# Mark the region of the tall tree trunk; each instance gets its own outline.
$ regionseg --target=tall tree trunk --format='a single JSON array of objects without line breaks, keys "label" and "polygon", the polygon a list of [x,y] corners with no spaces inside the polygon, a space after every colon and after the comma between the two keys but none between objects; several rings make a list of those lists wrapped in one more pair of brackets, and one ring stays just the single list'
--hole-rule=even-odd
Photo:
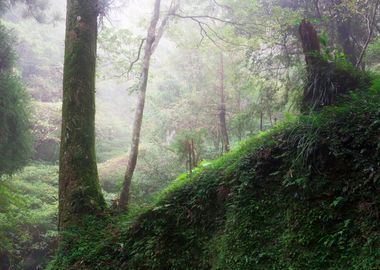
[{"label": "tall tree trunk", "polygon": [[193,164],[193,168],[195,168],[197,165],[198,161],[196,155],[196,150],[195,143],[194,139],[191,139],[191,152]]},{"label": "tall tree trunk", "polygon": [[271,126],[272,128],[273,126],[273,119],[271,110],[269,108],[268,113]]},{"label": "tall tree trunk", "polygon": [[[349,61],[353,64],[351,65],[356,65],[358,61],[358,55],[359,53],[351,37],[352,25],[351,26],[352,23],[350,18],[341,18],[337,23],[337,39],[348,61]],[[338,12],[338,16],[340,16],[339,14]]]},{"label": "tall tree trunk", "polygon": [[188,155],[188,163],[189,165],[188,170],[189,170],[189,174],[192,174],[193,167],[192,152],[191,147],[192,149],[191,141],[190,139],[186,141],[187,145]]},{"label": "tall tree trunk", "polygon": [[225,78],[224,73],[224,57],[222,52],[220,55],[220,96],[221,100],[220,107],[219,115],[220,127],[222,136],[223,146],[223,152],[229,152],[230,149],[229,140],[226,122],[226,114],[225,93],[225,87],[224,82]]},{"label": "tall tree trunk", "polygon": [[153,14],[148,31],[144,51],[144,56],[143,63],[140,80],[138,94],[138,102],[135,115],[131,147],[128,159],[127,167],[124,179],[123,187],[120,195],[119,208],[122,210],[126,210],[129,202],[130,187],[135,168],[136,167],[139,148],[140,136],[142,123],[145,104],[146,93],[148,80],[151,56],[155,47],[157,47],[154,45],[156,38],[156,30],[159,19],[160,14],[160,10],[161,0],[156,0]]},{"label": "tall tree trunk", "polygon": [[304,20],[300,26],[300,34],[305,56],[307,71],[307,82],[305,85],[301,111],[305,113],[315,110],[320,110],[323,106],[335,104],[339,101],[339,97],[346,93],[351,89],[357,89],[362,82],[361,77],[352,76],[352,73],[338,66],[323,59],[320,53],[320,42],[317,33],[312,24]]},{"label": "tall tree trunk", "polygon": [[303,50],[305,57],[306,66],[307,72],[307,83],[304,89],[301,111],[306,112],[311,109],[318,108],[321,104],[323,96],[322,90],[319,86],[324,78],[323,77],[323,70],[325,66],[320,54],[321,49],[320,46],[320,41],[316,31],[311,23],[306,20],[303,20],[300,25],[299,29]]},{"label": "tall tree trunk", "polygon": [[321,48],[320,47],[320,43],[319,38],[316,31],[311,23],[306,20],[303,20],[300,26],[299,30],[301,38],[302,44],[303,49],[308,70],[312,70],[318,68],[319,65],[321,60],[320,53]]},{"label": "tall tree trunk", "polygon": [[98,213],[105,205],[99,185],[95,149],[95,79],[97,36],[98,0],[68,0],[67,5],[66,34],[63,91],[62,124],[60,158],[59,181],[59,227],[61,231],[70,226],[80,224],[84,215]]},{"label": "tall tree trunk", "polygon": [[287,47],[288,40],[288,36],[285,32],[283,39],[283,52],[285,61],[288,68],[286,69],[285,80],[285,91],[283,105],[285,108],[288,103],[289,101],[289,94],[291,90],[291,81],[290,74],[291,58],[288,46]]},{"label": "tall tree trunk", "polygon": [[238,137],[239,141],[241,141],[243,136],[242,134],[243,130],[243,125],[240,118],[241,112],[242,111],[241,106],[241,91],[240,86],[237,91],[237,105],[239,118],[238,125]]}]

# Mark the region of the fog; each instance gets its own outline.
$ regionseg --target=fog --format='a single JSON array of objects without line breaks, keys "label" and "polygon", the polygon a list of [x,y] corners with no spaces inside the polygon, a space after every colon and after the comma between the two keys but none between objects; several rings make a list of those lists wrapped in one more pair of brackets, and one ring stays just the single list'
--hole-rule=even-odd
[{"label": "fog", "polygon": [[[132,180],[130,207],[132,213],[152,207],[161,193],[180,175],[190,175],[200,167],[236,148],[251,137],[274,127],[285,118],[299,115],[302,110],[300,105],[308,72],[305,60],[305,46],[300,42],[299,26],[305,17],[313,23],[319,40],[322,58],[329,63],[345,61],[356,68],[378,72],[380,60],[376,11],[372,24],[367,22],[372,10],[369,3],[334,6],[328,1],[320,1],[317,8],[306,1],[249,1],[215,0],[177,1],[164,0],[162,4],[155,35],[157,47],[153,52],[150,64],[137,164]],[[66,1],[50,0],[46,6],[44,1],[32,1],[34,8],[24,5],[29,1],[16,1],[2,14],[1,24],[16,38],[12,45],[17,59],[11,73],[20,80],[27,93],[29,120],[25,120],[32,134],[30,141],[32,151],[21,166],[11,173],[0,175],[0,196],[3,188],[9,194],[16,190],[17,203],[7,201],[4,222],[0,224],[0,240],[7,241],[7,249],[0,249],[0,270],[14,260],[15,269],[42,269],[53,254],[57,244],[58,179],[62,108],[62,89],[65,43]],[[99,17],[96,81],[96,151],[100,185],[108,206],[118,203],[131,147],[135,116],[139,97],[148,27],[151,23],[155,0],[115,0],[109,1]],[[163,23],[162,38],[158,33]],[[12,227],[17,228],[18,233],[11,231]]]}]

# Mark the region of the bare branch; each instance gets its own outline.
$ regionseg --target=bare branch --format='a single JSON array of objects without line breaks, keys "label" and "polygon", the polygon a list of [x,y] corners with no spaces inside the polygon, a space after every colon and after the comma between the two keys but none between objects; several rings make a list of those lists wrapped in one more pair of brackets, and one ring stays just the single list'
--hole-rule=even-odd
[{"label": "bare branch", "polygon": [[144,37],[141,41],[138,51],[138,54],[136,59],[132,62],[131,63],[129,68],[128,69],[127,75],[128,73],[129,75],[132,70],[134,65],[135,64],[140,60],[141,52],[143,45],[146,39]]},{"label": "bare branch", "polygon": [[247,46],[240,44],[234,42],[226,39],[226,38],[221,35],[214,29],[209,25],[205,23],[203,23],[214,35],[216,37],[220,40],[227,44],[228,44],[239,47],[247,47]]},{"label": "bare branch", "polygon": [[214,45],[220,49],[222,49],[221,47],[211,35],[211,34],[219,40],[225,43],[241,47],[245,47],[244,45],[238,44],[226,39],[222,36],[214,29],[207,23],[201,20],[200,18],[207,18],[212,20],[216,20],[226,22],[228,22],[221,19],[215,17],[205,16],[186,16],[175,14],[171,14],[174,16],[185,19],[189,19],[197,23],[200,29],[201,39],[197,46],[198,47],[200,47],[206,36]]},{"label": "bare branch", "polygon": [[127,71],[124,72],[119,75],[113,76],[116,78],[120,78],[125,76],[126,74],[128,78],[135,64],[140,60],[142,48],[144,43],[146,40],[146,38],[142,38],[144,39],[141,39],[141,42],[139,46],[138,53],[135,60],[131,62],[129,67],[128,67]]},{"label": "bare branch", "polygon": [[166,27],[169,21],[170,16],[175,13],[178,9],[179,7],[179,3],[175,3],[175,0],[172,0],[169,10],[167,14],[162,21],[157,31],[155,41],[153,45],[152,46],[152,54],[153,54],[157,47],[164,33]]},{"label": "bare branch", "polygon": [[195,16],[176,14],[178,13],[175,13],[170,15],[184,19],[190,19],[194,20],[199,21],[203,19],[211,20],[216,21],[222,22],[227,24],[234,25],[243,26],[243,24],[232,21],[226,20],[216,17],[205,15],[193,15]]},{"label": "bare branch", "polygon": [[206,26],[208,25],[204,23],[199,21],[196,21],[198,24],[201,30],[202,36],[202,40],[205,36],[206,37],[217,47],[222,50],[222,49],[219,44],[215,41],[205,29],[203,25],[207,25]]}]

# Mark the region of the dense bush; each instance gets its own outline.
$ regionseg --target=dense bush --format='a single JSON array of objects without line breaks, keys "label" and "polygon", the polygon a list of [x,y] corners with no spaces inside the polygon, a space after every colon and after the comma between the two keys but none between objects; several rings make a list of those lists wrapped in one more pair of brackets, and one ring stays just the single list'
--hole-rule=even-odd
[{"label": "dense bush", "polygon": [[[14,264],[18,252],[17,244],[23,241],[27,241],[27,236],[21,232],[23,223],[27,218],[25,215],[26,211],[25,202],[14,184],[13,180],[5,176],[11,174],[20,169],[26,164],[30,156],[31,150],[31,139],[29,123],[29,99],[14,69],[15,55],[13,51],[14,39],[10,31],[0,24],[0,154],[0,243],[0,269],[7,269]],[[23,240],[15,241],[15,236],[22,236]]]},{"label": "dense bush", "polygon": [[[55,166],[51,166],[40,164],[35,164],[27,167],[22,171],[10,177],[2,177],[0,186],[0,269],[42,269],[54,252],[57,238],[57,228],[56,230],[58,204],[57,200],[58,180],[58,168]],[[2,200],[5,195],[8,202],[7,204],[2,204]]]},{"label": "dense bush", "polygon": [[29,110],[28,97],[18,77],[14,71],[14,55],[12,47],[14,40],[10,32],[0,24],[0,111],[0,175],[13,172],[25,165],[30,153],[30,139],[28,117]]}]

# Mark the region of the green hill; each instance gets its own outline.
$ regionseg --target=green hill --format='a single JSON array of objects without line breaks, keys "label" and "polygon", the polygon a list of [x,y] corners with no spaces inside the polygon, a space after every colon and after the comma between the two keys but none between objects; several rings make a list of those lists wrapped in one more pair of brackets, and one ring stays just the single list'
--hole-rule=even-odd
[{"label": "green hill", "polygon": [[155,207],[135,217],[105,216],[88,221],[88,227],[70,232],[62,245],[55,261],[50,265],[50,269],[158,269],[162,270],[175,269],[234,269],[380,269],[380,96],[380,81],[374,81],[372,87],[364,93],[352,94],[343,105],[325,108],[322,112],[288,119],[271,131],[259,135],[245,142],[236,150],[211,163],[204,163],[189,176],[180,176],[159,198]]}]

